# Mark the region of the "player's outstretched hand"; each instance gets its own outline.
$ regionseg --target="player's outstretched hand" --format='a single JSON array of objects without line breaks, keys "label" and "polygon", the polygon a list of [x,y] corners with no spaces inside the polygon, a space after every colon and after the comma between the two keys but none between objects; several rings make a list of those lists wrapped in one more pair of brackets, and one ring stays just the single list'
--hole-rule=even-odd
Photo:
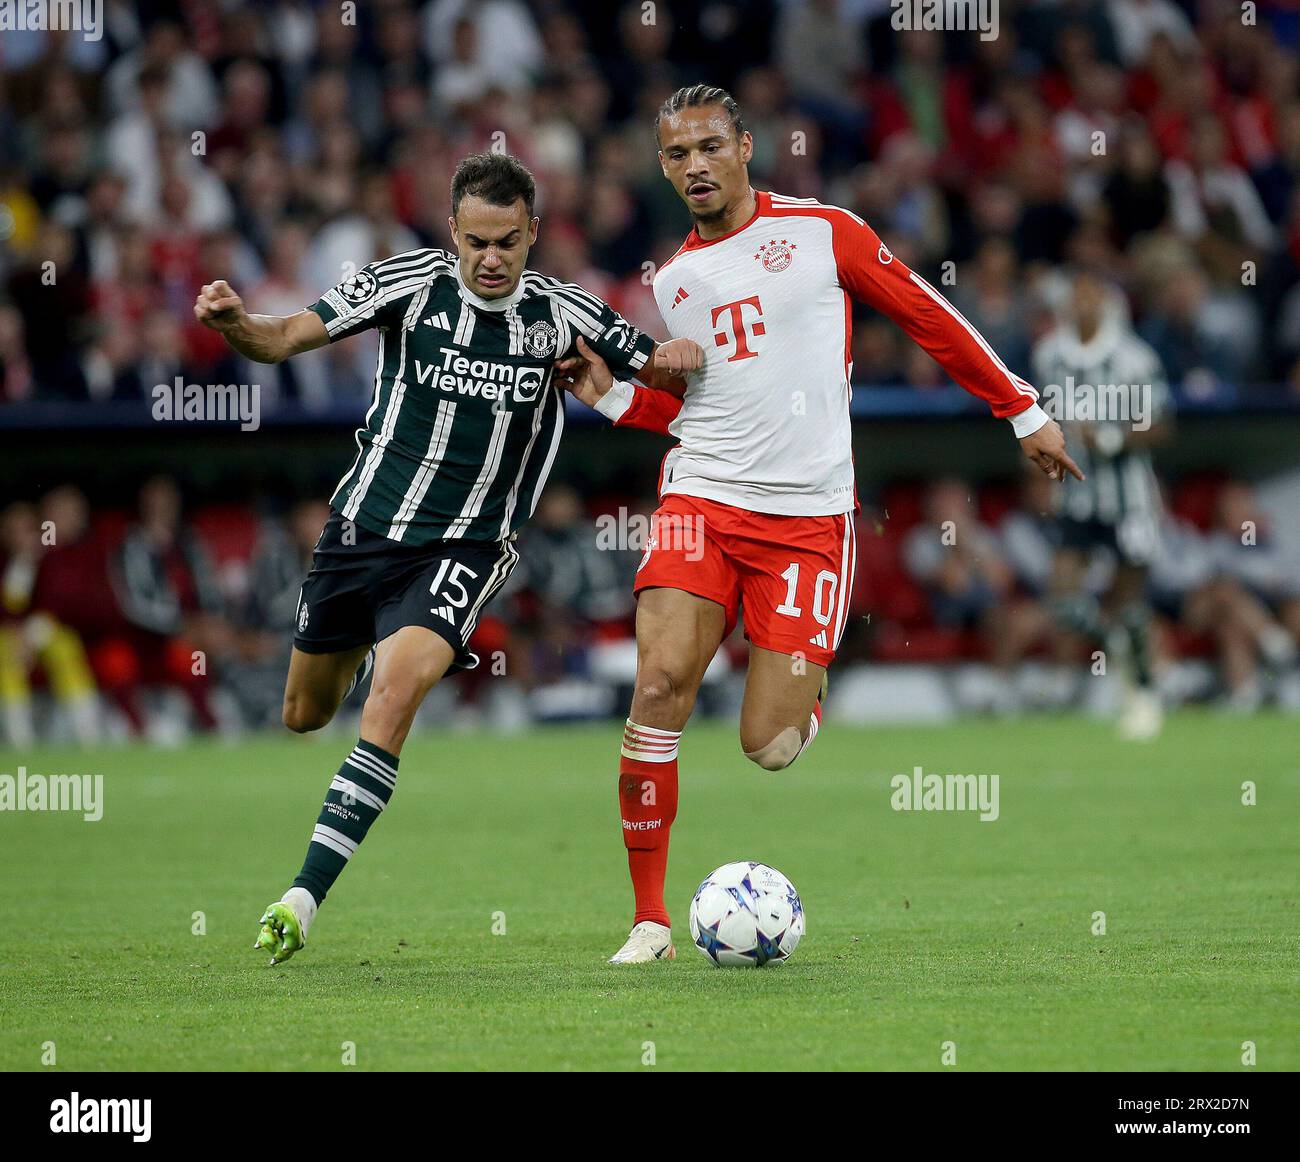
[{"label": "player's outstretched hand", "polygon": [[241,297],[223,280],[217,280],[212,283],[204,285],[196,299],[194,310],[195,317],[206,326],[219,331],[224,331],[245,312]]},{"label": "player's outstretched hand", "polygon": [[584,404],[594,408],[596,404],[609,390],[613,382],[613,376],[605,360],[588,345],[584,337],[580,335],[576,339],[580,354],[555,362],[555,380]]},{"label": "player's outstretched hand", "polygon": [[1078,466],[1066,452],[1064,437],[1060,427],[1055,421],[1050,421],[1034,433],[1019,440],[1026,457],[1042,469],[1051,479],[1064,481],[1067,471],[1081,481],[1086,479]]},{"label": "player's outstretched hand", "polygon": [[676,338],[656,346],[654,354],[654,367],[674,376],[680,376],[701,369],[704,361],[704,352],[700,345],[693,340],[685,338]]}]

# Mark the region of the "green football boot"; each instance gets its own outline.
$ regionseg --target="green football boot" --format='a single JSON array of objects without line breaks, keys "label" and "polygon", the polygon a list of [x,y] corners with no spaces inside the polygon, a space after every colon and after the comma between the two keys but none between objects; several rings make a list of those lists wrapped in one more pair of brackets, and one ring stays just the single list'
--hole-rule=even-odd
[{"label": "green football boot", "polygon": [[306,937],[298,916],[290,905],[278,900],[267,907],[260,921],[262,927],[254,946],[255,950],[271,952],[271,966],[283,963],[306,945]]}]

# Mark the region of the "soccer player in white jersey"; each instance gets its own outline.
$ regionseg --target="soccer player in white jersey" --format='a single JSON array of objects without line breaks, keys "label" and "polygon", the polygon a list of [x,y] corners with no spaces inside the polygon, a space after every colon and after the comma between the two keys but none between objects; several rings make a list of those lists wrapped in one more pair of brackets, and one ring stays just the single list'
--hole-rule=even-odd
[{"label": "soccer player in white jersey", "polygon": [[669,332],[703,345],[704,367],[688,376],[684,396],[613,379],[603,361],[584,344],[563,369],[572,391],[618,424],[668,432],[679,440],[662,465],[658,508],[636,580],[638,675],[622,746],[618,785],[623,833],[635,895],[634,927],[611,963],[628,964],[675,956],[663,893],[670,830],[678,803],[677,748],[705,669],[743,611],[750,653],[739,738],[746,757],[767,771],[787,768],[817,735],[825,675],[844,630],[853,580],[855,492],[849,417],[852,301],[866,302],[893,319],[967,390],[987,400],[995,416],[1009,420],[1025,454],[1055,480],[1080,473],[1066,452],[1061,430],[1038,406],[1036,390],[1006,367],[982,337],[930,284],[904,266],[864,221],[844,209],[752,189],[746,169],[754,148],[735,101],[722,89],[697,84],[672,94],[656,121],[661,169],[690,210],[695,224],[681,249],[656,272],[654,294]]}]

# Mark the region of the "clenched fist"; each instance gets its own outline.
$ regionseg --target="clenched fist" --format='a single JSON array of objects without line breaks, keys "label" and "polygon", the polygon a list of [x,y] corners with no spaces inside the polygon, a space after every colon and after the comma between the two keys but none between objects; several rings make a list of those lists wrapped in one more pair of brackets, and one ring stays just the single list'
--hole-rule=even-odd
[{"label": "clenched fist", "polygon": [[654,366],[670,375],[677,376],[698,370],[703,366],[704,352],[700,345],[693,340],[686,338],[677,338],[657,345],[654,354]]},{"label": "clenched fist", "polygon": [[222,333],[245,314],[242,300],[224,280],[217,280],[212,283],[204,285],[196,299],[194,310],[195,317],[203,324]]}]

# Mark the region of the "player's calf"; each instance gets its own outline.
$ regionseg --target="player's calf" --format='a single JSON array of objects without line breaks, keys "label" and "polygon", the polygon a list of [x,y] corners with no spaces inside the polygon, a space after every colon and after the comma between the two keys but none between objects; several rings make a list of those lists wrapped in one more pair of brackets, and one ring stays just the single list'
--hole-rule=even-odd
[{"label": "player's calf", "polygon": [[804,737],[796,727],[786,725],[765,743],[754,745],[752,740],[746,740],[742,735],[742,748],[747,759],[764,769],[770,771],[780,770],[790,766],[802,751],[804,744]]},{"label": "player's calf", "polygon": [[399,753],[419,708],[431,688],[443,677],[455,660],[455,650],[446,639],[421,626],[406,626],[382,642],[378,648],[371,690],[362,712],[361,736],[394,753]]},{"label": "player's calf", "polygon": [[819,699],[810,718],[806,730],[802,732],[794,726],[787,726],[780,730],[766,743],[750,749],[743,731],[741,741],[746,758],[766,770],[775,771],[787,768],[812,744],[820,728],[821,716],[821,703]]},{"label": "player's calf", "polygon": [[795,726],[786,726],[778,730],[766,743],[755,745],[753,737],[748,738],[742,733],[741,743],[746,757],[764,770],[775,771],[789,767],[814,741],[820,725],[820,702],[810,718],[808,725],[802,732]]},{"label": "player's calf", "polygon": [[[741,746],[746,758],[765,770],[774,771],[787,768],[812,744],[820,728],[823,702],[828,692],[828,677],[823,669],[820,674],[817,696],[805,725],[799,726],[771,711],[764,713],[756,705],[763,702],[761,678],[753,682],[751,690],[747,690],[747,699],[752,694],[753,699],[742,712],[740,735]],[[791,716],[802,713],[786,711]],[[756,671],[751,668],[751,680]]]},{"label": "player's calf", "polygon": [[372,647],[362,646],[349,650],[326,654],[309,653],[295,647],[291,656],[282,709],[282,721],[287,728],[296,733],[306,733],[323,728],[332,720],[342,701],[363,681],[373,665],[374,651]]},{"label": "player's calf", "polygon": [[307,733],[321,729],[331,721],[336,710],[336,706],[327,706],[305,693],[286,693],[282,710],[282,720],[287,729],[296,733]]}]

